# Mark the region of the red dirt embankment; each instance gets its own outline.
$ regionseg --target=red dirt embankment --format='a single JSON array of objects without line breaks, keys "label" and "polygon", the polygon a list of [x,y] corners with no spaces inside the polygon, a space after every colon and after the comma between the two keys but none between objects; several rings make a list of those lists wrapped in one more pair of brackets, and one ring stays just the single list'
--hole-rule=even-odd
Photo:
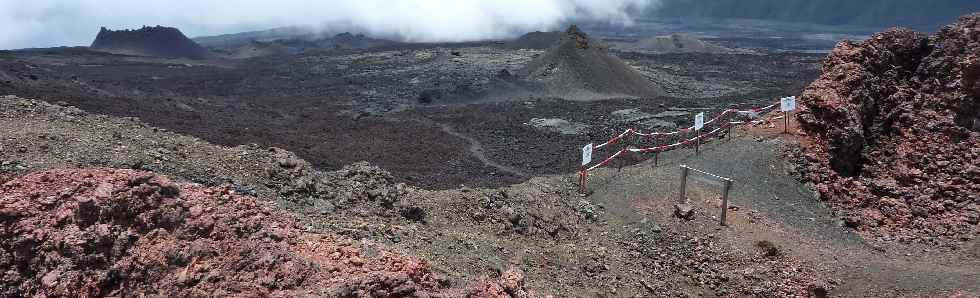
[{"label": "red dirt embankment", "polygon": [[970,239],[977,234],[980,221],[980,113],[980,62],[980,14],[974,14],[944,28],[933,37],[903,29],[892,29],[859,43],[847,41],[840,43],[825,61],[822,76],[804,91],[801,101],[805,108],[798,117],[803,129],[815,144],[807,149],[807,159],[811,163],[808,179],[816,183],[822,198],[845,212],[847,224],[872,236],[888,240],[935,243]]},{"label": "red dirt embankment", "polygon": [[393,297],[416,296],[428,297],[461,296],[497,297],[526,296],[521,271],[508,271],[498,280],[484,279],[465,289],[452,289],[432,273],[428,263],[367,242],[362,243],[334,236],[306,232],[295,220],[252,198],[236,195],[228,188],[210,188],[172,183],[166,178],[149,173],[129,170],[99,169],[95,170],[55,170],[36,173],[14,179],[0,186],[0,269],[0,297],[39,296],[111,296],[141,294],[175,296],[289,296],[322,295],[343,297],[368,296]]}]

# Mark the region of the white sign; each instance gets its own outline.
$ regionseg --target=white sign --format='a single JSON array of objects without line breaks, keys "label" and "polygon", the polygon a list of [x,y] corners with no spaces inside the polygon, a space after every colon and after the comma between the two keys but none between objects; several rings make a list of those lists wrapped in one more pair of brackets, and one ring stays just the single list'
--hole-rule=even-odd
[{"label": "white sign", "polygon": [[704,126],[704,119],[705,115],[704,112],[700,112],[702,113],[698,113],[695,117],[695,126],[694,124],[695,130],[701,130]]},{"label": "white sign", "polygon": [[781,111],[784,112],[792,111],[796,109],[796,98],[797,97],[794,96],[790,97],[786,97],[781,99]]},{"label": "white sign", "polygon": [[582,148],[582,166],[588,165],[592,161],[593,145],[594,144],[589,144]]}]

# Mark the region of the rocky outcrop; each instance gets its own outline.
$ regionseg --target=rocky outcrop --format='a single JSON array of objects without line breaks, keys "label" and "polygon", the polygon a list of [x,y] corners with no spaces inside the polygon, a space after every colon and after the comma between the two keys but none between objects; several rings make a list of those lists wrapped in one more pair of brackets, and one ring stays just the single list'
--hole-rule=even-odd
[{"label": "rocky outcrop", "polygon": [[0,266],[4,271],[0,278],[0,297],[40,296],[114,296],[140,294],[176,296],[240,296],[419,297],[528,297],[520,270],[509,270],[496,279],[481,279],[464,288],[448,289],[445,281],[436,277],[427,262],[400,254],[375,243],[346,239],[334,235],[309,233],[295,220],[274,209],[272,205],[238,195],[229,188],[213,188],[177,183],[151,173],[131,170],[95,169],[91,170],[52,170],[23,176],[0,186]]},{"label": "rocky outcrop", "polygon": [[933,37],[903,29],[892,29],[859,43],[846,41],[839,44],[824,63],[822,76],[804,91],[801,101],[805,108],[798,116],[803,129],[814,141],[807,153],[812,166],[808,178],[817,184],[822,197],[845,211],[849,225],[884,238],[905,240],[970,238],[977,233],[980,215],[980,137],[978,130],[977,63],[976,53],[980,53],[980,13],[960,19],[959,23],[944,28]]},{"label": "rocky outcrop", "polygon": [[146,27],[136,30],[125,30],[113,31],[102,27],[96,38],[91,45],[90,49],[119,54],[173,58],[205,59],[209,56],[209,52],[198,44],[188,38],[176,28],[157,26],[153,27]]}]

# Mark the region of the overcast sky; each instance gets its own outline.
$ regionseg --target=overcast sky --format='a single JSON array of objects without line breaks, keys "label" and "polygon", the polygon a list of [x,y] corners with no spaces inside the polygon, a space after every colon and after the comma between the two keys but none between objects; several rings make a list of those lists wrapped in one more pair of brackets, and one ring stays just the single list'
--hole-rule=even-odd
[{"label": "overcast sky", "polygon": [[380,35],[396,34],[414,41],[455,41],[505,37],[518,32],[553,29],[563,21],[573,19],[587,19],[629,24],[629,12],[640,10],[653,5],[656,0],[318,0],[241,0],[237,1],[223,0],[0,0],[0,49],[89,45],[101,26],[113,29],[139,28],[143,25],[160,25],[177,27],[190,37],[242,32],[294,25],[307,25],[322,28],[364,28],[365,33]]}]

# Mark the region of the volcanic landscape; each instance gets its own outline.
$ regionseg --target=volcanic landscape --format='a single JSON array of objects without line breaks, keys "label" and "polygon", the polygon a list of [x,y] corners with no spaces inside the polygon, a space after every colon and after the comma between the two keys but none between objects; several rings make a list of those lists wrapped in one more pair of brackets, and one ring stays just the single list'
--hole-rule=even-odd
[{"label": "volcanic landscape", "polygon": [[[980,288],[980,14],[972,14],[931,34],[894,28],[858,41],[841,41],[828,53],[781,51],[679,33],[630,39],[600,34],[572,25],[561,31],[529,33],[514,39],[451,43],[411,43],[351,33],[260,38],[234,35],[189,39],[176,28],[156,26],[129,30],[100,29],[91,46],[0,51],[0,297],[94,296],[559,297],[813,297],[840,296],[979,297]],[[778,101],[793,96],[799,108],[784,115]],[[582,167],[582,146],[597,145],[591,163]],[[688,129],[702,111],[711,119],[702,130]],[[728,193],[713,175],[732,179]],[[685,165],[699,171],[682,176]]]}]

